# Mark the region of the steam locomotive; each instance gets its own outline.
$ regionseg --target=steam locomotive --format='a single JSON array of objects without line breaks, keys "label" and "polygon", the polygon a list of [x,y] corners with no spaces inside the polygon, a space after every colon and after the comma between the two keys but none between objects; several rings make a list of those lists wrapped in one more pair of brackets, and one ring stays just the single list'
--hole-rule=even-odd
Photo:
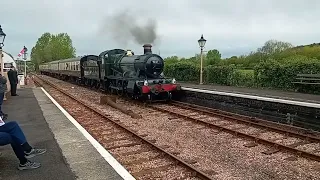
[{"label": "steam locomotive", "polygon": [[58,78],[64,80],[74,82],[78,84],[101,89],[110,93],[129,97],[134,99],[138,99],[150,101],[164,101],[171,100],[172,96],[172,92],[180,90],[180,85],[176,82],[175,78],[167,78],[163,76],[164,60],[158,55],[152,53],[151,44],[144,44],[144,54],[140,55],[134,55],[134,52],[130,50],[117,49],[107,50],[98,55],[88,55],[81,57],[54,61],[42,64],[39,67],[40,73],[46,75]]}]

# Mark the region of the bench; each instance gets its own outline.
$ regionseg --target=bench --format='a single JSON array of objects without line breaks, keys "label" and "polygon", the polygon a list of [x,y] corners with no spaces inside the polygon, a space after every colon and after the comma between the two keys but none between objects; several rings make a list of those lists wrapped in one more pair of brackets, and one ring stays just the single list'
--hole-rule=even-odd
[{"label": "bench", "polygon": [[306,84],[313,85],[320,85],[320,74],[297,74],[297,77],[295,79],[296,81],[291,83],[298,84],[303,84],[308,85]]},{"label": "bench", "polygon": [[310,92],[315,93],[313,92],[318,92],[317,84],[318,85],[320,85],[320,74],[297,74],[297,77],[296,77],[294,82],[291,82],[296,85],[295,88],[295,92],[299,92],[306,93]]}]

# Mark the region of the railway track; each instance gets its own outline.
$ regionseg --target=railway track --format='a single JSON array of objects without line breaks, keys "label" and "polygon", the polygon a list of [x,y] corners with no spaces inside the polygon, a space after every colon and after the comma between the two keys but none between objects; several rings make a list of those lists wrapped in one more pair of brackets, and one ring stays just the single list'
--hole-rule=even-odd
[{"label": "railway track", "polygon": [[35,75],[34,81],[40,86],[42,86],[51,91],[60,100],[75,119],[79,120],[81,125],[85,127],[91,133],[95,135],[94,137],[109,151],[126,167],[135,178],[140,179],[151,179],[155,178],[168,179],[213,179],[212,176],[216,172],[204,172],[200,170],[192,165],[195,162],[189,162],[175,155],[176,152],[171,152],[165,149],[169,147],[161,147],[157,145],[155,140],[148,138],[148,134],[140,134],[123,125],[118,121],[94,108],[89,104],[84,102],[52,83]]},{"label": "railway track", "polygon": [[[264,144],[270,147],[269,151],[262,152],[269,155],[280,151],[283,150],[293,153],[299,157],[305,157],[320,162],[320,135],[316,136],[315,133],[301,128],[276,123],[260,119],[258,121],[257,119],[232,113],[224,112],[218,110],[176,101],[173,101],[170,105],[160,104],[147,105],[151,108],[158,111],[170,114],[174,116],[216,129],[241,137],[251,140],[253,142],[243,145],[249,148],[257,146],[259,144]],[[308,152],[298,148],[298,147],[304,145],[315,145],[319,147],[311,151],[313,152]],[[279,135],[275,138],[268,139],[268,137],[264,138],[258,136],[270,132],[279,133],[281,137]],[[278,142],[292,137],[297,138],[294,143],[288,144],[282,144]],[[251,127],[255,127],[256,131],[252,133],[243,132],[240,130],[244,130]],[[178,113],[176,106],[177,107],[193,112]],[[217,118],[215,121],[206,121],[206,116]],[[225,122],[225,124],[214,124],[217,122]],[[200,118],[195,118],[192,116],[203,116]],[[245,125],[239,127],[231,128],[238,125]],[[138,102],[137,104],[141,106],[142,104]]]},{"label": "railway track", "polygon": [[[187,120],[174,114],[167,113],[148,107],[143,104],[138,105],[132,101],[124,98],[117,98],[116,102],[121,105],[134,112],[142,115],[142,119],[135,119],[118,111],[108,106],[97,104],[100,96],[105,96],[105,93],[93,90],[89,88],[77,85],[46,76],[39,76],[49,81],[78,98],[94,106],[102,112],[111,116],[115,120],[130,129],[139,134],[149,134],[146,138],[150,140],[167,151],[199,169],[217,179],[316,179],[320,174],[318,161],[311,160],[293,155],[289,152],[282,151],[268,155],[261,153],[270,149],[276,150],[276,147],[257,143],[251,149],[243,146],[255,141],[250,138],[246,138],[235,136],[235,133],[227,133],[211,126],[200,124],[193,120]],[[209,123],[219,122],[224,126],[229,119],[219,120],[223,117],[218,116],[208,115],[190,107],[183,108],[177,105],[171,104],[169,110],[173,110],[184,115],[191,115],[191,117],[202,120],[218,120]],[[215,112],[221,115],[226,115],[239,118],[239,115],[203,107],[199,107],[201,110],[205,109],[211,112]],[[113,154],[118,159],[120,163],[125,164],[126,160],[119,159],[127,156],[117,155],[112,148],[109,152]],[[259,123],[260,120],[244,116],[240,118]],[[162,171],[162,175],[155,178],[166,179],[172,179],[164,176],[164,174],[169,174]],[[270,123],[272,126],[284,128],[283,124]],[[274,134],[260,133],[266,137],[274,137]],[[287,129],[291,129],[298,130],[295,127],[288,126]],[[305,134],[310,134],[310,132],[299,130]],[[179,180],[178,176],[169,176]],[[104,135],[97,135],[97,140]],[[253,126],[248,124],[248,129]],[[103,145],[103,140],[99,140]],[[82,126],[86,128],[84,123]],[[145,179],[153,179],[154,177]],[[129,165],[134,167],[134,164]]]},{"label": "railway track", "polygon": [[[244,145],[244,146],[249,148],[257,146],[259,144],[263,144],[269,146],[269,150],[263,152],[264,154],[269,155],[278,152],[282,150],[293,153],[294,156],[287,158],[293,160],[297,156],[308,158],[316,161],[320,161],[320,138],[309,134],[310,132],[301,129],[297,130],[292,130],[292,127],[280,125],[275,125],[274,123],[259,121],[255,121],[246,117],[238,116],[216,112],[212,109],[175,101],[170,104],[157,104],[147,105],[152,109],[166,113],[176,117],[191,121],[205,126],[210,127],[244,138],[251,140],[251,142]],[[309,146],[311,150],[307,151],[300,147],[303,146],[307,147]],[[287,143],[286,140],[294,138],[293,143]],[[262,135],[269,132],[269,136],[264,136]]]}]

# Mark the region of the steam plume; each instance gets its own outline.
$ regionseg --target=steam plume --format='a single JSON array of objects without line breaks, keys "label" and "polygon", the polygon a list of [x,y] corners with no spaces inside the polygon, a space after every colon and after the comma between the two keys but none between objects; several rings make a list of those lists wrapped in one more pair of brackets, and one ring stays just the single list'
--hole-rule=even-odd
[{"label": "steam plume", "polygon": [[[153,44],[157,38],[156,26],[157,24],[155,20],[151,19],[138,19],[140,18],[135,15],[135,13],[129,13],[129,11],[125,11],[107,17],[104,21],[102,28],[102,33],[107,34],[107,36],[110,32],[110,34],[115,41],[118,42],[123,45],[126,45],[132,40],[140,45],[142,45],[148,43]],[[142,21],[145,24],[138,23],[138,20]]]}]

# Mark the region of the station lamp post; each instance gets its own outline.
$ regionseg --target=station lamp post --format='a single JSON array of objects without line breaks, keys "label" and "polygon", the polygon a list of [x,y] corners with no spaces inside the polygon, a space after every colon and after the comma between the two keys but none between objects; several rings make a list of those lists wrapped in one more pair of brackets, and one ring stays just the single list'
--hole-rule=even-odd
[{"label": "station lamp post", "polygon": [[1,74],[3,77],[4,73],[3,75],[4,64],[3,60],[2,47],[4,46],[4,42],[6,35],[3,31],[1,27],[1,24],[0,26],[0,56],[1,70]]},{"label": "station lamp post", "polygon": [[26,64],[27,60],[27,53],[28,49],[24,46],[23,50],[24,49],[23,57],[24,61],[24,75],[26,79],[27,73],[26,69],[27,65],[27,62]]},{"label": "station lamp post", "polygon": [[199,45],[201,49],[201,55],[200,53],[201,58],[200,73],[200,84],[203,84],[203,49],[205,45],[206,41],[203,37],[203,34],[200,39],[198,41]]}]

